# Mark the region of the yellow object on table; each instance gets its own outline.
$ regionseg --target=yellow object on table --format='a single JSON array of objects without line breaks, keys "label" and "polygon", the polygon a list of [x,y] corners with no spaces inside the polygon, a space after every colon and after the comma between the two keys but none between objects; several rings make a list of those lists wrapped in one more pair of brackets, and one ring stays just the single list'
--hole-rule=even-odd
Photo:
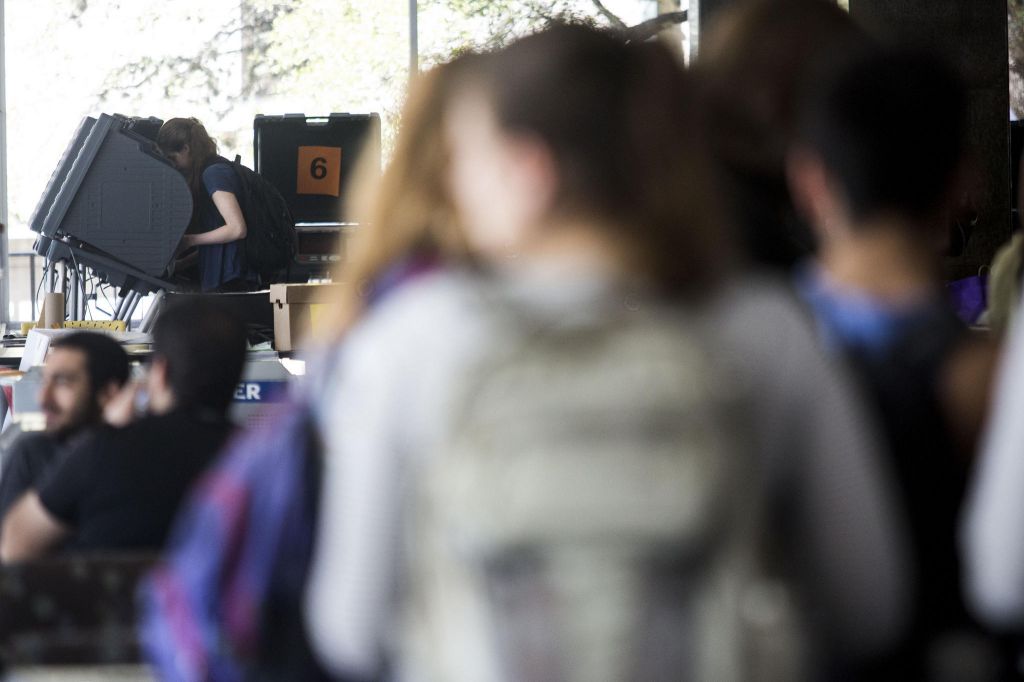
[{"label": "yellow object on table", "polygon": [[[98,329],[110,331],[121,332],[127,331],[126,321],[120,320],[76,320],[74,321],[66,321],[62,323],[61,327],[67,329]],[[20,330],[22,336],[27,336],[28,332],[37,327],[38,323],[31,322],[27,323],[22,323]]]},{"label": "yellow object on table", "polygon": [[73,321],[64,321],[63,328],[88,329],[100,329],[110,331],[124,332],[127,331],[126,321],[122,320],[73,320]]}]

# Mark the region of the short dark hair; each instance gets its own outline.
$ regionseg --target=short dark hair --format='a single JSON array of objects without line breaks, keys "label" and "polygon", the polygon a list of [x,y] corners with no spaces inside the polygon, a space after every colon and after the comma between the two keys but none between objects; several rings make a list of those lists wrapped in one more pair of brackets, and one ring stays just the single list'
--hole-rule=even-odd
[{"label": "short dark hair", "polygon": [[701,34],[695,72],[701,79],[707,137],[721,172],[719,183],[726,195],[726,203],[748,256],[757,264],[788,270],[813,252],[814,236],[796,212],[786,183],[785,156],[793,139],[802,102],[830,64],[872,44],[873,40],[850,14],[833,2],[813,0],[752,0],[728,3]]},{"label": "short dark hair", "polygon": [[153,329],[153,354],[166,362],[168,383],[175,396],[176,406],[186,409],[209,408],[221,414],[226,412],[241,376],[247,345],[245,324],[224,305],[205,296],[192,296],[169,302],[159,315]]},{"label": "short dark hair", "polygon": [[109,384],[113,383],[120,387],[127,381],[129,374],[129,362],[127,354],[119,343],[106,334],[86,331],[79,331],[52,339],[49,348],[79,351],[85,356],[87,373],[89,378],[91,394],[95,394]]},{"label": "short dark hair", "polygon": [[940,207],[951,188],[965,152],[967,94],[961,78],[950,65],[930,53],[905,48],[871,50],[839,66],[808,101],[800,128],[800,141],[819,157],[840,185],[854,220],[865,220],[883,212],[894,212],[913,219],[924,219]]}]

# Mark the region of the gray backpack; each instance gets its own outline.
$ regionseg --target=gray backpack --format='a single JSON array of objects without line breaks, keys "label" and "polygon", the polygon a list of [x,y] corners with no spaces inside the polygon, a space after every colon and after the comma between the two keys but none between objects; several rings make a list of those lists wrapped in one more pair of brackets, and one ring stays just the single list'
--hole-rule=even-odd
[{"label": "gray backpack", "polygon": [[648,302],[619,303],[558,320],[528,311],[497,297],[485,307],[498,340],[457,381],[443,444],[427,464],[413,503],[407,631],[416,673],[433,680],[497,681],[728,680],[751,679],[750,627],[742,612],[751,585],[761,497],[758,464],[746,439],[740,388],[715,366],[686,315]]}]

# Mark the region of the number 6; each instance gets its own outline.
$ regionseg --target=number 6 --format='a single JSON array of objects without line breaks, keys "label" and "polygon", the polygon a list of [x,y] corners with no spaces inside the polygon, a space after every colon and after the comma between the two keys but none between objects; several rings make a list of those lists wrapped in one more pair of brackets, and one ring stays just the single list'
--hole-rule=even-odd
[{"label": "number 6", "polygon": [[328,173],[327,160],[323,157],[317,157],[313,159],[310,168],[311,176],[315,179],[320,180],[326,177]]}]

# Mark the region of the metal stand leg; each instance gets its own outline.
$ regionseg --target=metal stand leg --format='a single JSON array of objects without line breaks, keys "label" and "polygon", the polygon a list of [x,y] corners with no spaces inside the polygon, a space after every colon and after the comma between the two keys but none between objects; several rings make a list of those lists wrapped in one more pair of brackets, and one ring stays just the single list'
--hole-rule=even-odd
[{"label": "metal stand leg", "polygon": [[82,318],[79,315],[79,273],[77,267],[73,267],[70,272],[69,281],[70,287],[71,319],[77,320]]},{"label": "metal stand leg", "polygon": [[87,318],[88,299],[85,286],[86,278],[86,272],[84,266],[77,266],[76,269],[77,278],[78,302],[79,303],[77,311],[78,319],[83,320]]},{"label": "metal stand leg", "polygon": [[126,329],[130,327],[130,323],[133,315],[138,305],[143,298],[142,294],[135,292],[132,303],[130,305],[125,316],[126,325]]},{"label": "metal stand leg", "polygon": [[61,319],[66,320],[68,317],[68,305],[69,281],[70,275],[66,262],[60,262],[60,274],[59,278],[61,287],[60,291],[64,296],[64,309],[62,312]]},{"label": "metal stand leg", "polygon": [[143,333],[149,333],[159,314],[162,307],[165,296],[165,292],[161,290],[156,293],[152,304],[138,330]]},{"label": "metal stand leg", "polygon": [[118,302],[113,315],[113,320],[122,320],[122,315],[127,306],[127,302],[130,298],[133,292],[129,291],[119,298]]}]

